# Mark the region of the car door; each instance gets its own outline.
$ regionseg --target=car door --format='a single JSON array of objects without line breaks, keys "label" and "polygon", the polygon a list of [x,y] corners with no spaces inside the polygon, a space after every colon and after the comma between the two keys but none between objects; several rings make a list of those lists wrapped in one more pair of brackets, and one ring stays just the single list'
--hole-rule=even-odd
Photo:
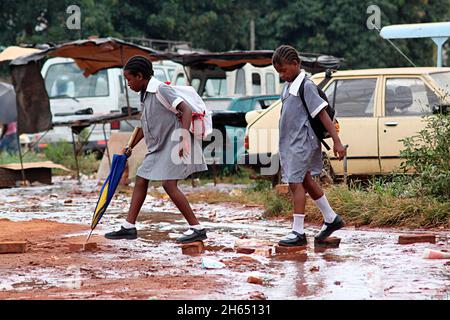
[{"label": "car door", "polygon": [[[340,125],[340,131],[339,135],[343,144],[349,146],[347,150],[348,168],[348,174],[364,175],[369,174],[376,174],[380,172],[380,166],[378,148],[377,117],[377,102],[379,99],[377,96],[378,76],[338,78],[333,79],[325,89],[330,104],[333,105],[336,111],[336,117]],[[328,150],[327,154],[330,160],[334,173],[340,175],[344,173],[342,160],[341,163],[334,155],[332,150]],[[332,149],[333,143],[329,138],[327,142]]]},{"label": "car door", "polygon": [[383,80],[384,82],[384,92],[383,115],[379,120],[379,136],[381,167],[382,173],[390,173],[398,170],[401,162],[400,155],[400,150],[403,149],[403,144],[400,140],[406,137],[412,136],[425,127],[425,122],[423,116],[431,114],[431,106],[437,103],[438,99],[432,90],[420,76],[385,76]]}]

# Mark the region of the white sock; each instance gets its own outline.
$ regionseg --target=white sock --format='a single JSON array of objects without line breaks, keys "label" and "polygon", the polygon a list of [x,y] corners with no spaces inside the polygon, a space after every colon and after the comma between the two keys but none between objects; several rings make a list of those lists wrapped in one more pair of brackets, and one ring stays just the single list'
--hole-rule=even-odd
[{"label": "white sock", "polygon": [[126,229],[130,229],[135,228],[135,224],[132,224],[125,220],[126,221],[122,224],[122,228],[123,227]]},{"label": "white sock", "polygon": [[194,231],[190,229],[201,230],[205,229],[204,228],[202,225],[198,224],[196,225],[190,225],[188,230],[183,233],[185,235],[190,235],[194,233]]},{"label": "white sock", "polygon": [[304,221],[305,215],[303,214],[294,214],[293,216],[294,218],[292,230],[295,231],[300,234],[304,234]]},{"label": "white sock", "polygon": [[315,202],[317,206],[320,210],[323,216],[325,222],[329,223],[333,222],[337,214],[334,211],[329,204],[329,203],[325,195],[322,196],[322,197],[316,200],[315,201]]},{"label": "white sock", "polygon": [[200,224],[196,224],[198,225],[190,225],[190,229],[191,228],[198,230],[202,230],[205,228]]}]

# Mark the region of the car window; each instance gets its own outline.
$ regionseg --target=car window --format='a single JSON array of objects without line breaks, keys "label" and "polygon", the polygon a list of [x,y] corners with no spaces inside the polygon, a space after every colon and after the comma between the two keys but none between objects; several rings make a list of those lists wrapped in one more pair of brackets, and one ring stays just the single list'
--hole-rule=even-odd
[{"label": "car window", "polygon": [[275,83],[275,75],[272,73],[267,73],[266,76],[266,94],[275,94],[276,90]]},{"label": "car window", "polygon": [[422,79],[418,78],[390,78],[386,80],[385,97],[385,116],[395,116],[424,115],[433,113],[431,107],[437,103],[438,99],[431,89],[427,87]]},{"label": "car window", "polygon": [[45,77],[45,86],[50,98],[65,97],[83,98],[84,97],[94,97],[109,96],[109,90],[107,70],[102,70],[86,78],[83,74],[82,70],[77,67],[75,63],[58,63],[49,67]]},{"label": "car window", "polygon": [[185,78],[183,73],[179,73],[181,74],[178,74],[177,79],[176,77],[175,85],[185,85],[185,80],[184,80]]},{"label": "car window", "polygon": [[169,80],[170,82],[173,77],[174,71],[175,73],[175,68],[169,68],[167,69],[169,76]]},{"label": "car window", "polygon": [[325,91],[330,104],[335,107],[337,117],[372,117],[374,108],[374,96],[377,78],[367,78],[365,79],[349,79],[335,80],[329,85]]},{"label": "car window", "polygon": [[166,82],[170,79],[167,78],[165,73],[163,69],[155,68],[154,69],[154,74],[155,78],[162,82]]},{"label": "car window", "polygon": [[450,72],[440,72],[438,73],[434,73],[430,74],[430,75],[437,84],[446,92],[446,96],[450,96]]},{"label": "car window", "polygon": [[261,94],[261,78],[260,74],[256,73],[252,73],[252,92],[254,95],[259,94]]},{"label": "car window", "polygon": [[223,98],[225,99],[211,99],[205,98],[204,101],[208,110],[211,111],[220,111],[229,110],[231,103],[232,105],[233,100],[231,99]]},{"label": "car window", "polygon": [[208,78],[205,85],[205,91],[204,95],[207,96],[211,97],[218,96],[226,96],[227,94],[227,86],[226,79],[224,78]]},{"label": "car window", "polygon": [[198,92],[199,92],[199,89],[201,81],[199,78],[193,78],[191,82],[191,86]]},{"label": "car window", "polygon": [[242,69],[238,69],[236,73],[235,90],[235,94],[242,94],[242,95],[246,93],[245,74],[244,70]]},{"label": "car window", "polygon": [[276,101],[279,99],[257,99],[254,104],[254,106],[253,110],[262,110],[267,108]]},{"label": "car window", "polygon": [[241,99],[237,99],[231,106],[229,110],[230,110],[238,112],[248,112],[253,110],[252,108],[254,104],[252,99]]}]

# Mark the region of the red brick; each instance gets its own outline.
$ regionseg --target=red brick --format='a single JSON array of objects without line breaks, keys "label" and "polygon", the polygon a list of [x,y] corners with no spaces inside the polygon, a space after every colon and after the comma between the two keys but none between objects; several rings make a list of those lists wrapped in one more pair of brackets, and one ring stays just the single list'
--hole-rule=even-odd
[{"label": "red brick", "polygon": [[27,242],[0,242],[0,254],[15,253],[25,253],[27,249]]},{"label": "red brick", "polygon": [[92,242],[84,244],[83,250],[86,251],[95,251],[93,250],[97,249],[97,243],[95,242]]},{"label": "red brick", "polygon": [[236,251],[237,253],[246,254],[251,254],[255,252],[255,248],[238,247],[237,249],[236,247]]},{"label": "red brick", "polygon": [[341,239],[336,237],[329,237],[321,241],[315,240],[315,246],[320,247],[338,248],[340,243]]},{"label": "red brick", "polygon": [[302,253],[306,250],[306,246],[295,246],[291,247],[283,246],[275,246],[275,252],[276,254],[285,253],[293,253],[302,252]]},{"label": "red brick", "polygon": [[257,277],[251,276],[250,275],[247,279],[247,282],[250,283],[254,284],[263,285],[263,280]]},{"label": "red brick", "polygon": [[182,251],[183,254],[190,255],[200,254],[204,252],[205,248],[203,242],[201,241],[190,243],[181,245]]},{"label": "red brick", "polygon": [[423,234],[421,235],[400,235],[399,237],[398,244],[409,244],[423,242],[427,242],[435,244],[436,242],[436,236],[431,234]]},{"label": "red brick", "polygon": [[276,192],[279,194],[289,194],[290,190],[289,192],[289,185],[287,184],[279,184],[275,186]]},{"label": "red brick", "polygon": [[97,247],[97,243],[95,242],[90,242],[90,243],[83,244],[85,243],[69,243],[69,250],[70,252],[87,251],[92,251],[96,249]]},{"label": "red brick", "polygon": [[261,255],[261,256],[270,257],[272,254],[272,247],[264,247],[260,248],[256,248],[254,254]]}]

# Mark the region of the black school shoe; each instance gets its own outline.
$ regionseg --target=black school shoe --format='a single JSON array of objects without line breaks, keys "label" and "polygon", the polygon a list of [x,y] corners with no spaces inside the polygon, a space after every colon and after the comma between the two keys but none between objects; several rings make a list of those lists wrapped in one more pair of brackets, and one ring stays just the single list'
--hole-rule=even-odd
[{"label": "black school shoe", "polygon": [[121,226],[121,229],[118,231],[116,231],[105,234],[105,238],[113,240],[123,239],[132,240],[137,239],[137,230],[136,228],[132,228],[128,229]]},{"label": "black school shoe", "polygon": [[296,236],[290,239],[286,238],[279,241],[278,244],[280,246],[303,246],[307,245],[307,239],[305,233],[301,234],[295,231],[293,231],[290,233]]},{"label": "black school shoe", "polygon": [[315,240],[317,241],[321,241],[325,239],[330,236],[333,232],[338,230],[345,226],[345,222],[344,221],[340,215],[337,215],[331,224],[326,222],[323,224],[327,227],[326,228],[322,230],[315,236]]},{"label": "black school shoe", "polygon": [[[187,233],[180,237],[176,239],[177,242],[182,244],[189,243],[193,242],[200,241],[207,239],[206,230],[206,229],[199,230],[192,228],[190,228]],[[192,233],[188,232],[192,230],[193,231]]]}]

